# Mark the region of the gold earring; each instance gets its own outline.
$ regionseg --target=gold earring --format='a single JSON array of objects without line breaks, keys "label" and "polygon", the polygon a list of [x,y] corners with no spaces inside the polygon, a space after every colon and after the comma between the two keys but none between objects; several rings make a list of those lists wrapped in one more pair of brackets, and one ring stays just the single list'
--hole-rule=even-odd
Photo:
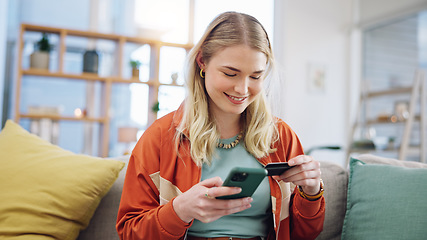
[{"label": "gold earring", "polygon": [[202,68],[200,71],[200,75],[202,79],[203,78],[204,80],[205,76],[203,73],[204,73]]}]

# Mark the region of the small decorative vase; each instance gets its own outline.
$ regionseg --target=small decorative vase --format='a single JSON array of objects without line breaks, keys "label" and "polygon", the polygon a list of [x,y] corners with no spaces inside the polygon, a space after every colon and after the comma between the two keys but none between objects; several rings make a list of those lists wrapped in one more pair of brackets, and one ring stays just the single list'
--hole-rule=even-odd
[{"label": "small decorative vase", "polygon": [[135,78],[139,78],[139,69],[137,68],[132,68],[132,77]]},{"label": "small decorative vase", "polygon": [[49,69],[49,59],[50,57],[49,52],[41,51],[35,51],[37,52],[33,52],[30,56],[30,68],[43,69]]},{"label": "small decorative vase", "polygon": [[172,84],[177,84],[178,74],[179,73],[175,72],[171,74]]},{"label": "small decorative vase", "polygon": [[96,73],[98,73],[98,67],[99,57],[98,53],[94,50],[89,50],[85,52],[83,58],[83,72]]}]

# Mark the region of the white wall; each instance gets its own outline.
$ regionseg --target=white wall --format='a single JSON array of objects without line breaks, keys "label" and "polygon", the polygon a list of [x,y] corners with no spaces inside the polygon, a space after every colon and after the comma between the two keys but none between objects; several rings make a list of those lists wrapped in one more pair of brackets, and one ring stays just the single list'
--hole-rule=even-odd
[{"label": "white wall", "polygon": [[7,11],[8,7],[7,6],[8,0],[0,0],[0,123],[1,123],[3,108],[3,97],[5,77],[5,61],[6,49],[7,33],[7,15],[8,17]]},{"label": "white wall", "polygon": [[19,17],[20,23],[29,23],[37,25],[42,25],[56,27],[62,27],[66,28],[87,30],[90,14],[90,3],[85,0],[62,1],[52,0],[19,0],[21,3],[19,9]]},{"label": "white wall", "polygon": [[[352,24],[352,1],[330,0],[302,0],[298,1],[288,0],[281,4],[281,11],[283,22],[284,46],[281,46],[283,56],[277,59],[282,61],[285,80],[285,85],[283,90],[284,100],[283,106],[284,110],[283,118],[296,132],[299,136],[305,149],[320,145],[345,145],[347,140],[347,96],[346,91],[349,80],[349,67],[348,60],[350,37],[350,28]],[[313,93],[308,90],[308,68],[310,64],[324,66],[326,73],[324,92]],[[324,160],[331,160],[340,163],[344,161],[344,154],[331,153],[326,156]]]}]

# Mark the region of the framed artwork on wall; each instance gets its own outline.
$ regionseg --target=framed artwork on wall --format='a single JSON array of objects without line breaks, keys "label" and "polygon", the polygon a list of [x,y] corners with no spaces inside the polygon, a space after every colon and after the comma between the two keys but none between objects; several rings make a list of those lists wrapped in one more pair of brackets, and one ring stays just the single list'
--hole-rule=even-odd
[{"label": "framed artwork on wall", "polygon": [[326,67],[324,64],[316,63],[310,63],[309,62],[308,67],[308,68],[307,89],[309,93],[325,93],[326,77]]}]

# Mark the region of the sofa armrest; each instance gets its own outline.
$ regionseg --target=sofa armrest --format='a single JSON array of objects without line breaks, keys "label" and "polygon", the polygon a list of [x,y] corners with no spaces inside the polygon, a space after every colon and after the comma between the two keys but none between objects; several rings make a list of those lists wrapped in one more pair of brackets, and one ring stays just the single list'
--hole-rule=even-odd
[{"label": "sofa armrest", "polygon": [[325,194],[324,192],[325,202],[325,216],[323,232],[316,238],[322,240],[337,240],[341,239],[342,228],[346,210],[347,191],[348,175],[348,171],[337,164],[325,161],[320,161],[321,167],[322,177],[324,184]]}]

